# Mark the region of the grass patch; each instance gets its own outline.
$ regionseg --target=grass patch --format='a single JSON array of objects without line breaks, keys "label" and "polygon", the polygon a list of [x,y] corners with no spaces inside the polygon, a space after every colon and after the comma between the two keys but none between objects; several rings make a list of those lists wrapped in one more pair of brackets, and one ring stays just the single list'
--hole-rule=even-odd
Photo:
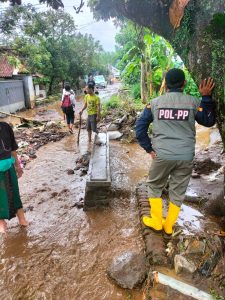
[{"label": "grass patch", "polygon": [[55,94],[57,95],[53,95],[46,97],[48,98],[42,99],[37,101],[36,99],[35,101],[35,105],[38,106],[45,104],[53,103],[61,100],[62,95],[60,94]]},{"label": "grass patch", "polygon": [[131,113],[135,111],[141,111],[146,106],[142,103],[141,99],[133,99],[130,97],[125,93],[120,93],[122,94],[114,95],[106,102],[102,105],[102,116],[105,117],[109,112],[113,112],[113,111],[119,115],[122,115]]},{"label": "grass patch", "polygon": [[225,300],[225,297],[224,296],[220,296],[215,290],[211,290],[210,293],[213,299],[214,300]]}]

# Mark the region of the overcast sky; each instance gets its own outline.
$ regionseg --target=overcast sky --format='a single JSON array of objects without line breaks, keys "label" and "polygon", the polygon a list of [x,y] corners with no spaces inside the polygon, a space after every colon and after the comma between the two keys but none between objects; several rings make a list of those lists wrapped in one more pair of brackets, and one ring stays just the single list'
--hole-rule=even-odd
[{"label": "overcast sky", "polygon": [[[112,21],[105,22],[101,21],[97,22],[97,21],[93,19],[93,15],[89,8],[85,5],[81,13],[77,14],[73,8],[73,6],[78,6],[80,2],[79,0],[63,0],[66,12],[70,13],[73,17],[77,26],[79,31],[84,34],[85,33],[92,34],[95,39],[100,41],[101,44],[106,51],[114,51],[115,47],[115,35],[118,30],[115,27]],[[22,0],[22,3],[26,4],[29,3],[33,4],[37,8],[41,9],[45,9],[47,7],[44,4],[40,5],[38,0]],[[87,1],[84,2],[87,3]]]}]

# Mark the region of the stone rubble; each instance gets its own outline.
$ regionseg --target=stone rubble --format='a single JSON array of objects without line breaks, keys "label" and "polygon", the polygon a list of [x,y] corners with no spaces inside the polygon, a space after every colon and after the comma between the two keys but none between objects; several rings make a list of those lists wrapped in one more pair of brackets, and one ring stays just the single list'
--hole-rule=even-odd
[{"label": "stone rubble", "polygon": [[131,251],[127,251],[114,258],[107,270],[107,273],[109,277],[116,281],[117,284],[121,287],[127,289],[132,289],[141,285],[145,279],[147,274],[147,270],[146,265],[145,258],[144,254],[134,253],[136,252]]},{"label": "stone rubble", "polygon": [[136,193],[139,212],[142,235],[145,243],[145,253],[147,261],[147,265],[151,268],[157,266],[170,266],[174,268],[175,272],[181,276],[188,276],[186,275],[194,276],[200,280],[211,277],[214,278],[219,279],[218,284],[222,284],[225,278],[224,271],[224,250],[225,244],[217,235],[210,235],[205,232],[200,232],[196,235],[184,234],[182,228],[177,224],[176,224],[174,233],[169,240],[165,238],[165,235],[155,233],[149,228],[144,225],[141,220],[143,215],[150,216],[150,207],[148,199],[147,187],[147,183],[139,183],[136,189]]},{"label": "stone rubble", "polygon": [[63,138],[68,134],[62,127],[60,123],[58,123],[51,121],[42,126],[37,126],[39,127],[29,125],[29,127],[25,127],[19,126],[14,129],[15,136],[18,144],[19,148],[17,152],[22,166],[24,166],[31,160],[36,159],[36,151],[41,147],[46,144],[50,142],[55,142],[59,141]]}]

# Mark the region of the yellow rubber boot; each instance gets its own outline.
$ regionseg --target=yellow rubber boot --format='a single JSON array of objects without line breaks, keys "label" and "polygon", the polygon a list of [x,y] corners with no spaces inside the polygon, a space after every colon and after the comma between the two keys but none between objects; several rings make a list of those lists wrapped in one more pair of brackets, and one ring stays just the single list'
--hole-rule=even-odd
[{"label": "yellow rubber boot", "polygon": [[142,220],[144,224],[145,225],[156,231],[161,231],[162,229],[162,199],[160,198],[149,198],[150,208],[150,213],[151,217],[145,216],[143,216]]},{"label": "yellow rubber boot", "polygon": [[168,213],[165,222],[163,222],[163,228],[166,234],[171,235],[173,232],[173,227],[176,222],[179,215],[180,209],[181,208],[175,205],[171,202],[170,201],[169,206]]}]

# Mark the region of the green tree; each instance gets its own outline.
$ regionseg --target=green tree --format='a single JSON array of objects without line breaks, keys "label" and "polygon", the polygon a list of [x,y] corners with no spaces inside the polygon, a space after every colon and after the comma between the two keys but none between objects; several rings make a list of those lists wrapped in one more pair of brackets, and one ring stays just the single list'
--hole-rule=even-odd
[{"label": "green tree", "polygon": [[51,10],[43,12],[37,12],[31,5],[23,7],[15,7],[7,11],[2,21],[2,29],[7,36],[9,42],[12,47],[28,67],[31,73],[37,72],[43,74],[48,85],[48,91],[51,95],[54,91],[54,87],[61,81],[66,80],[76,84],[78,77],[88,73],[90,69],[97,69],[97,58],[103,51],[98,41],[95,41],[91,35],[82,35],[76,32],[76,28],[73,20],[71,16],[63,11],[57,11]]},{"label": "green tree", "polygon": [[[126,83],[131,85],[133,84],[137,85],[137,82],[140,82],[141,98],[144,103],[155,94],[154,93],[159,90],[161,83],[162,76],[165,72],[172,64],[172,57],[175,62],[175,54],[170,44],[166,40],[159,36],[152,33],[149,29],[138,26],[131,22],[125,22],[122,27],[120,32],[116,35],[116,40],[119,45],[119,54],[120,59],[119,66],[122,71],[122,77]],[[136,87],[135,92],[136,94]]]},{"label": "green tree", "polygon": [[[225,77],[225,4],[224,0],[219,0],[215,1],[211,0],[200,1],[190,0],[184,11],[184,14],[179,26],[176,27],[171,24],[170,19],[171,6],[176,1],[166,0],[161,1],[157,0],[110,0],[106,1],[102,0],[89,0],[89,4],[94,12],[96,17],[106,20],[112,17],[122,19],[127,18],[138,24],[149,28],[154,32],[164,37],[171,43],[175,50],[182,59],[194,79],[198,84],[204,77],[213,76],[216,82],[216,87],[214,93],[217,106],[217,122],[223,141],[225,149],[225,91],[224,87]],[[177,9],[179,13],[179,7]]]},{"label": "green tree", "polygon": [[[39,0],[40,3],[45,3],[49,6],[50,6],[55,9],[62,8],[64,7],[63,2],[60,0]],[[21,5],[22,3],[22,1],[20,0],[0,0],[0,2],[9,2],[12,6],[17,5]],[[81,0],[80,5],[81,7],[83,2],[83,1]]]}]

